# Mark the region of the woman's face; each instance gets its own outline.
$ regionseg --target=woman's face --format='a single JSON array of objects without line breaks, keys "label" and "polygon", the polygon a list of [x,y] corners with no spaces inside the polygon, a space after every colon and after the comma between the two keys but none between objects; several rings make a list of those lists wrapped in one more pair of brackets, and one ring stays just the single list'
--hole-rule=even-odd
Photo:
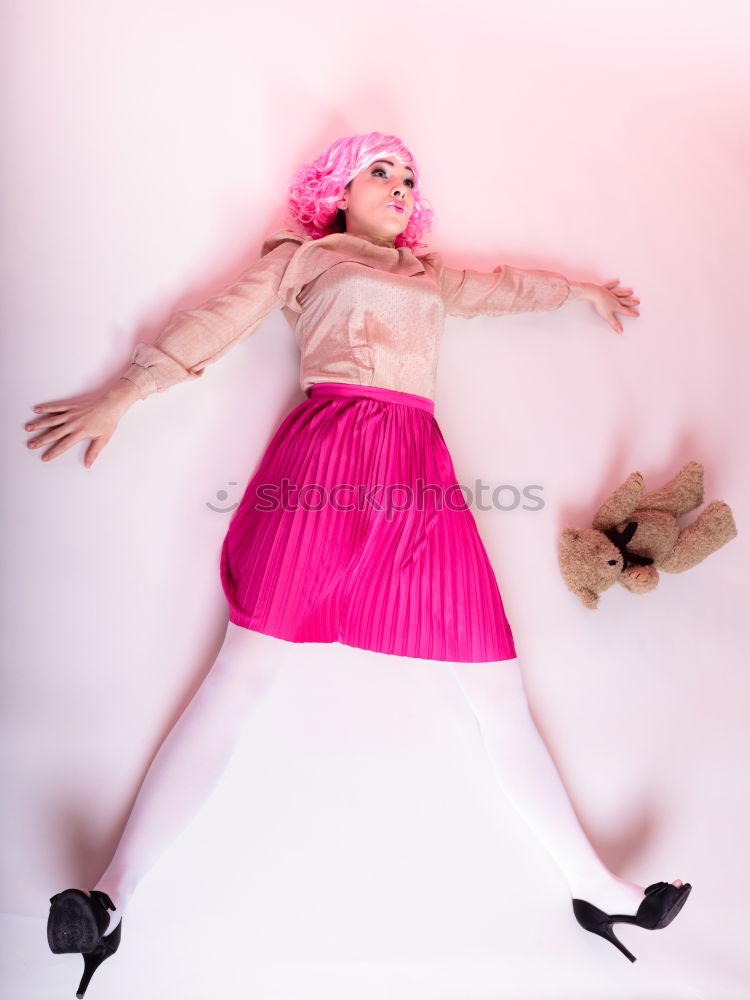
[{"label": "woman's face", "polygon": [[374,161],[352,178],[342,198],[337,203],[337,207],[345,212],[347,233],[363,237],[377,244],[393,247],[396,237],[405,230],[414,207],[414,172],[393,154],[387,154],[385,158]]}]

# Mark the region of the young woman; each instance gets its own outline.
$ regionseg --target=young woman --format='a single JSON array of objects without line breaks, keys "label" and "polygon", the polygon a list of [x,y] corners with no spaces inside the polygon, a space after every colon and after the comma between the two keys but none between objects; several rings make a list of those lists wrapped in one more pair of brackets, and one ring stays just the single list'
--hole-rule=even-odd
[{"label": "young woman", "polygon": [[153,759],[113,857],[94,888],[72,888],[51,896],[47,938],[53,952],[82,952],[85,970],[76,996],[82,997],[94,971],[119,946],[123,912],[144,873],[204,801],[228,762],[247,715],[271,687],[285,642],[337,642],[388,654],[448,661],[478,721],[482,737],[503,789],[560,866],[572,892],[574,913],[581,926],[612,941],[632,962],[636,958],[613,936],[611,923],[624,920],[650,929],[667,925],[683,905],[691,887],[678,880],[643,887],[609,872],[588,841],[531,715],[513,639],[494,574],[434,415],[435,378],[444,317],[554,310],[571,301],[588,300],[616,332],[623,332],[615,313],[639,316],[631,289],[574,282],[555,272],[499,266],[489,273],[446,267],[439,252],[415,253],[434,216],[421,194],[417,162],[398,137],[375,132],[340,139],[297,174],[290,188],[290,213],[299,230],[284,229],[264,241],[261,258],[225,290],[198,308],[177,312],[153,345],[138,343],[128,368],[100,399],[41,403],[27,429],[42,431],[28,446],[48,446],[42,460],[59,456],[80,440],[91,439],[84,463],[90,467],[134,401],[202,375],[206,367],[253,333],[272,310],[280,306],[294,330],[301,356],[301,385],[306,397],[279,425],[231,520],[221,551],[220,573],[229,608],[226,636],[215,662],[192,701]]}]

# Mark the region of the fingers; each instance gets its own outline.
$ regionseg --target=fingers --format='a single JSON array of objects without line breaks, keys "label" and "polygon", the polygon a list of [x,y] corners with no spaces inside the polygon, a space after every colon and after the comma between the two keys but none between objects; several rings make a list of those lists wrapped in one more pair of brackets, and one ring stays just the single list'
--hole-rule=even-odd
[{"label": "fingers", "polygon": [[635,306],[640,304],[640,298],[633,296],[633,288],[619,288],[619,278],[607,282],[603,287],[615,295],[617,304],[615,308],[609,311],[608,321],[616,333],[623,333],[623,328],[620,322],[615,315],[618,312],[635,317],[640,317],[640,312]]},{"label": "fingers", "polygon": [[66,421],[54,416],[37,420],[25,426],[27,430],[35,430],[39,428],[49,428],[41,434],[27,442],[28,448],[37,448],[59,438],[61,433],[64,433]]},{"label": "fingers", "polygon": [[[81,438],[80,428],[71,426],[68,421],[59,422],[55,425],[51,426],[43,433],[27,442],[27,448],[35,450],[51,443],[56,442],[50,449],[41,456],[43,461],[47,461],[68,449],[74,443]],[[50,423],[50,417],[46,422]]]},{"label": "fingers", "polygon": [[49,435],[40,435],[40,436],[27,442],[27,447],[30,449],[35,449],[41,447],[49,441]]},{"label": "fingers", "polygon": [[616,312],[620,312],[627,315],[637,316],[641,315],[640,314],[639,310],[633,306],[623,301],[621,301],[616,307],[614,311]]},{"label": "fingers", "polygon": [[27,442],[28,449],[38,451],[46,447],[46,451],[39,456],[46,462],[69,450],[77,442],[90,438],[91,444],[84,458],[85,467],[90,466],[108,441],[118,418],[118,408],[110,401],[103,404],[101,399],[86,400],[79,397],[75,400],[51,401],[34,405],[34,411],[44,413],[28,421],[25,426],[26,431],[42,430],[40,434]]},{"label": "fingers", "polygon": [[[618,289],[614,292],[618,297],[619,302],[617,311],[635,317],[640,317],[640,311],[635,306],[640,304],[640,298],[632,296],[633,289]],[[618,324],[619,332],[622,332],[622,327]]]},{"label": "fingers", "polygon": [[[624,313],[630,315],[639,316],[640,314],[639,310],[632,305],[623,301],[621,301],[617,307],[616,311]],[[634,300],[630,300],[630,302],[640,302],[636,299]]]},{"label": "fingers", "polygon": [[75,443],[82,438],[82,435],[71,433],[62,438],[52,447],[41,456],[42,461],[47,462],[68,450]]},{"label": "fingers", "polygon": [[[610,314],[610,323],[615,331],[615,332],[619,333],[623,333],[623,328],[614,311]],[[619,311],[625,311],[623,310],[616,310]]]},{"label": "fingers", "polygon": [[[632,288],[619,287],[619,279],[615,279],[606,283],[604,286],[618,296],[625,296],[630,297],[634,293]],[[636,301],[640,301],[638,298]]]},{"label": "fingers", "polygon": [[47,402],[39,404],[35,404],[33,408],[35,413],[44,413],[61,412],[70,408],[71,404],[69,400],[64,400],[62,401]]},{"label": "fingers", "polygon": [[[59,428],[65,425],[66,421],[65,413],[71,408],[68,401],[54,401],[34,405],[35,413],[46,415],[37,417],[26,423],[25,428],[28,432],[43,428]],[[32,449],[37,449],[60,435],[48,431],[27,442],[27,448]],[[48,460],[48,454],[44,454],[43,460]]]},{"label": "fingers", "polygon": [[84,464],[86,468],[90,468],[107,442],[108,439],[101,437],[93,441],[89,448],[88,448],[84,457]]},{"label": "fingers", "polygon": [[57,414],[46,416],[47,417],[39,417],[27,423],[24,428],[28,431],[31,431],[47,427],[59,426],[61,422],[61,417]]}]

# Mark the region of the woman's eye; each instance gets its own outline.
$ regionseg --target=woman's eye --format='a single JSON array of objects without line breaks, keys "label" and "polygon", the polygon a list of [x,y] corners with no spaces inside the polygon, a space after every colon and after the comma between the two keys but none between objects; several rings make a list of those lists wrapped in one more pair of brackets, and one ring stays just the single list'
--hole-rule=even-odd
[{"label": "woman's eye", "polygon": [[[384,168],[376,168],[372,171],[373,175],[377,173],[381,173],[385,176],[385,172]],[[414,182],[412,178],[407,178],[405,183],[408,183],[413,190],[414,187]]]}]

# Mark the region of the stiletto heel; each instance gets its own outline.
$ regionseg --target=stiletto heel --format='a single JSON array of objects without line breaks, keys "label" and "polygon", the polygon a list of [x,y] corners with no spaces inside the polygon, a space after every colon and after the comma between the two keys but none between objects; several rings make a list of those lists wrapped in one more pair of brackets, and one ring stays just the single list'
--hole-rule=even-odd
[{"label": "stiletto heel", "polygon": [[686,901],[692,887],[688,882],[679,887],[665,882],[657,882],[647,887],[643,899],[635,915],[617,914],[608,914],[587,901],[579,898],[573,898],[572,903],[577,922],[585,929],[602,937],[614,944],[633,963],[637,958],[619,941],[612,929],[612,924],[617,922],[630,923],[648,929],[660,929],[671,923]]},{"label": "stiletto heel", "polygon": [[84,972],[76,994],[77,999],[83,998],[87,988],[94,973],[101,963],[116,951],[120,943],[121,925],[121,919],[110,935],[103,937],[101,942],[96,947],[93,952],[83,954],[84,962]]},{"label": "stiletto heel", "polygon": [[79,1000],[83,997],[94,973],[101,963],[117,951],[121,939],[122,917],[110,934],[103,934],[109,923],[108,910],[117,910],[108,894],[98,890],[91,890],[90,896],[78,889],[69,889],[52,896],[47,926],[48,945],[53,953],[81,952],[84,960],[84,970],[76,995]]},{"label": "stiletto heel", "polygon": [[615,935],[611,925],[615,919],[585,900],[574,898],[573,903],[574,912],[579,924],[588,930],[606,939],[616,946],[632,962],[636,961],[636,958]]}]

